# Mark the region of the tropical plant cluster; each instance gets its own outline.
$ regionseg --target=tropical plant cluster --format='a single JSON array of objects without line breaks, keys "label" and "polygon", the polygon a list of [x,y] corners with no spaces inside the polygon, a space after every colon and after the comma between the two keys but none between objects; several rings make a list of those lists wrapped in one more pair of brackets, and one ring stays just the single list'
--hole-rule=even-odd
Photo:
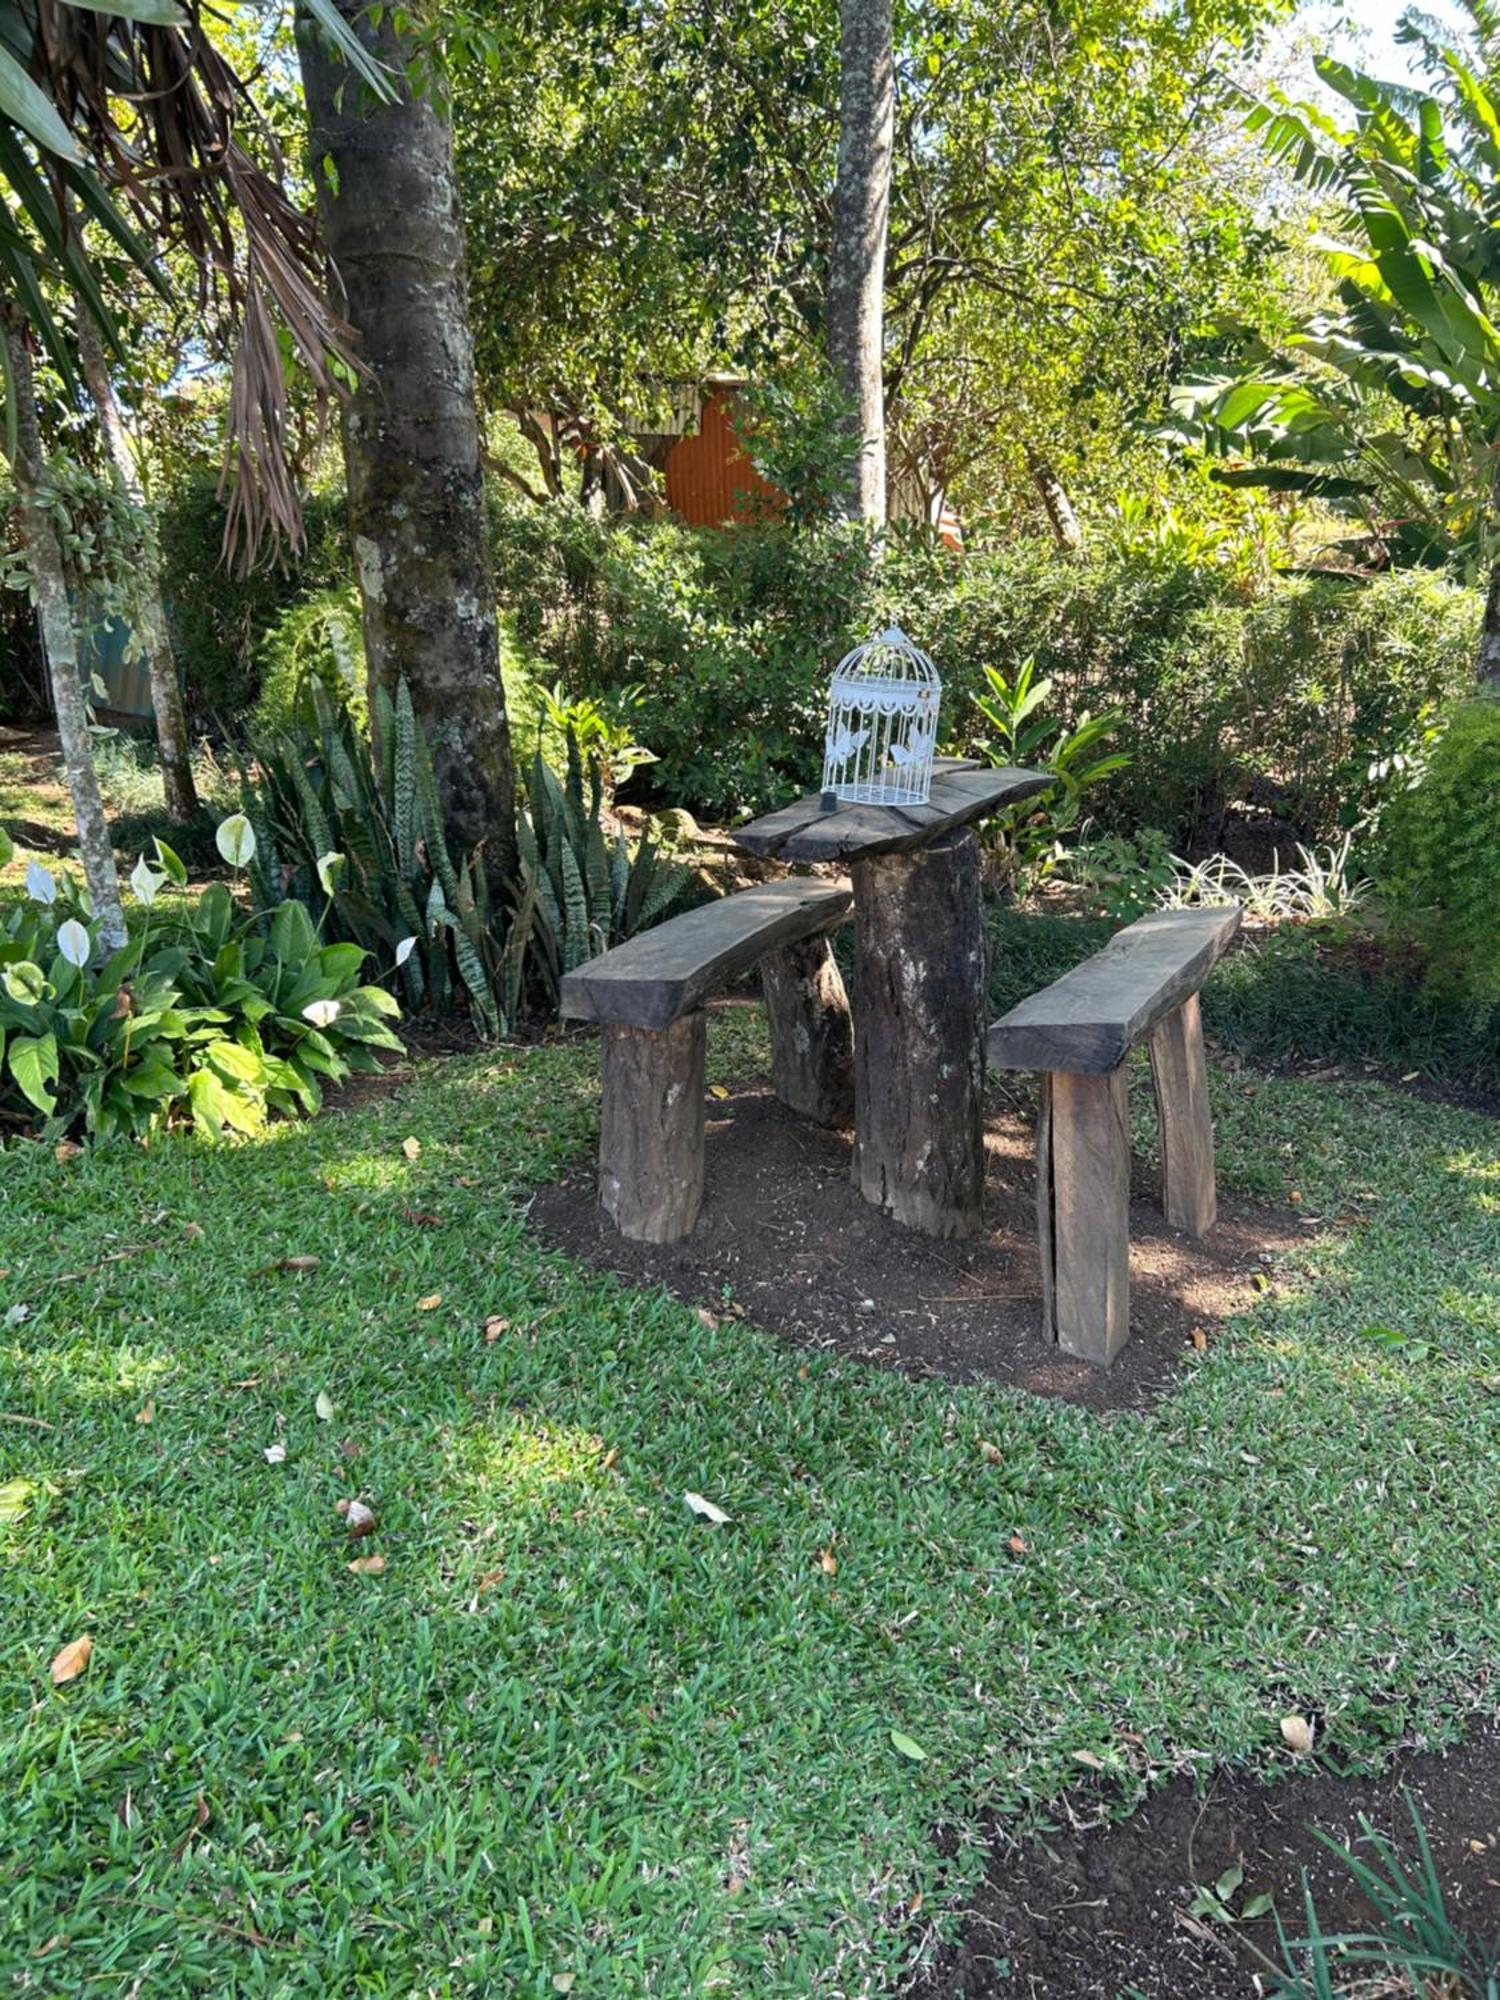
[{"label": "tropical plant cluster", "polygon": [[[71,883],[34,860],[27,869],[25,898],[0,922],[0,1119],[8,1129],[58,1140],[146,1138],[171,1127],[190,1126],[207,1139],[260,1132],[272,1116],[312,1115],[320,1108],[324,1087],[379,1065],[375,1050],[401,1048],[391,1024],[400,1011],[388,991],[363,979],[367,952],[351,943],[323,943],[304,904],[287,897],[262,919],[242,912],[224,881],[187,897],[185,865],[168,845],[157,842],[155,868],[142,858],[134,872],[128,941],[101,958],[91,914]],[[220,829],[222,851],[244,863],[251,859],[254,838],[245,820],[231,817]]]}]

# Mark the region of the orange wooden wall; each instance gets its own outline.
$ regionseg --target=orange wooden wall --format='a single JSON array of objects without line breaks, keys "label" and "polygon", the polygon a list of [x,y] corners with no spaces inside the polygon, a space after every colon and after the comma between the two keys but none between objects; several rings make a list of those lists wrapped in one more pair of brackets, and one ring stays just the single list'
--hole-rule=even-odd
[{"label": "orange wooden wall", "polygon": [[664,468],[667,506],[689,525],[710,526],[750,518],[752,513],[736,495],[751,494],[774,505],[781,496],[759,475],[741,449],[734,431],[732,412],[720,391],[711,391],[704,399],[698,432],[678,439],[667,455]]}]

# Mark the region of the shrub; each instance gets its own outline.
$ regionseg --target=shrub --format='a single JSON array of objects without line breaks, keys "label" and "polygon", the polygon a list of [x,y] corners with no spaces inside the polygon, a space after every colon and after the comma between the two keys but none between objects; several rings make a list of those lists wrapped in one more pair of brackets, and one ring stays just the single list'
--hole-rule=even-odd
[{"label": "shrub", "polygon": [[1397,785],[1429,719],[1470,677],[1478,596],[1421,573],[1358,581],[1280,577],[1257,595],[1233,568],[1199,562],[1181,545],[1104,542],[1081,560],[1062,560],[1050,542],[1022,538],[953,556],[921,529],[894,529],[878,564],[865,530],[843,522],[698,532],[672,522],[596,521],[573,506],[504,500],[493,511],[496,584],[522,644],[545,660],[570,691],[608,700],[638,687],[637,730],[661,760],[649,776],[658,796],[716,817],[763,809],[817,782],[827,682],[840,653],[894,616],[939,663],[949,747],[967,751],[987,732],[975,700],[987,693],[986,667],[1011,677],[1026,659],[1050,681],[1063,725],[1117,706],[1124,718],[1111,746],[1132,759],[1103,795],[1102,831],[1161,826],[1176,851],[1197,854],[1219,847],[1231,812],[1252,807],[1304,842],[1327,841],[1368,818]]},{"label": "shrub", "polygon": [[375,1047],[401,1047],[388,1024],[397,1008],[385,991],[359,983],[365,952],[350,944],[323,945],[303,904],[284,901],[262,927],[238,914],[227,885],[213,884],[193,902],[157,906],[157,892],[168,877],[185,884],[186,872],[171,850],[159,844],[160,874],[140,864],[126,944],[98,965],[88,915],[71,890],[37,863],[27,875],[32,899],[10,911],[0,930],[0,1115],[8,1125],[55,1139],[75,1132],[99,1139],[147,1136],[170,1125],[190,1125],[207,1138],[260,1131],[270,1116],[314,1113],[321,1104],[322,1084],[377,1065]]},{"label": "shrub", "polygon": [[1380,880],[1402,929],[1422,944],[1435,985],[1485,1009],[1500,1004],[1500,718],[1500,697],[1481,695],[1456,709],[1417,781],[1393,803],[1385,818]]}]

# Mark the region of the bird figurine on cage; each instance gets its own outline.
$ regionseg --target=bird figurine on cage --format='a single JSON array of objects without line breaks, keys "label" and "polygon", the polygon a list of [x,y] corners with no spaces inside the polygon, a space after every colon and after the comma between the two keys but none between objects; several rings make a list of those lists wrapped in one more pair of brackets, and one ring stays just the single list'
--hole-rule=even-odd
[{"label": "bird figurine on cage", "polygon": [[942,685],[932,659],[894,626],[847,654],[836,669],[830,685],[822,792],[825,808],[846,803],[898,806],[926,803],[930,796]]}]

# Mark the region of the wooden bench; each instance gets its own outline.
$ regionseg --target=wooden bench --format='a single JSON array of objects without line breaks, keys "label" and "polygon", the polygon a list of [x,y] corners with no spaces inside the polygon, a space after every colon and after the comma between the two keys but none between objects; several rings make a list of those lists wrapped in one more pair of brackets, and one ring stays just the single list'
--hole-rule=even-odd
[{"label": "wooden bench", "polygon": [[601,1204],[627,1238],[670,1243],[691,1234],[703,1193],[706,1041],[703,1003],[713,990],[759,964],[771,1031],[775,1089],[792,1110],[825,1125],[846,1123],[852,1110],[853,1070],[851,1020],[843,983],[828,935],[849,913],[853,897],[848,883],[788,876],[686,912],[567,973],[560,993],[563,1017],[602,1023],[602,1096],[599,1179]]},{"label": "wooden bench", "polygon": [[1163,1205],[1169,1225],[1197,1237],[1211,1229],[1216,1215],[1213,1140],[1198,992],[1240,925],[1241,911],[1233,907],[1156,911],[1117,934],[1103,950],[1011,1010],[989,1030],[988,1059],[992,1068],[1038,1071],[1041,1081],[1037,1171],[1045,1333],[1067,1352],[1107,1365],[1127,1339],[1130,1149],[1126,1067],[1131,1050],[1148,1036],[1160,1130]]}]

